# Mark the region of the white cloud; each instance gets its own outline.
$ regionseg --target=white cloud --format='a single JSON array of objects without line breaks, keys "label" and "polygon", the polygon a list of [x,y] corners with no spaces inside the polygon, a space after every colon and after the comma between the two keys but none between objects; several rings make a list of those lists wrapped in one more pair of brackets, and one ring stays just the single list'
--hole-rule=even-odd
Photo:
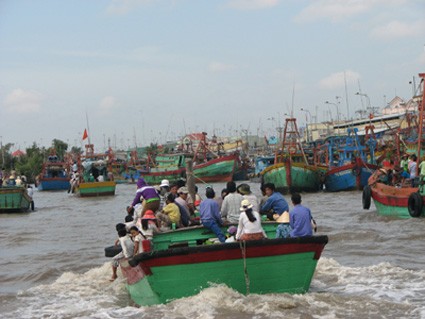
[{"label": "white cloud", "polygon": [[389,6],[396,6],[401,5],[407,1],[405,0],[343,0],[345,1],[337,0],[316,0],[310,2],[312,3],[300,12],[294,19],[297,22],[312,22],[323,19],[328,19],[334,22],[340,22],[346,20],[346,19],[359,14],[366,13],[378,6],[382,5],[383,9]]},{"label": "white cloud", "polygon": [[210,63],[209,67],[208,67],[210,71],[215,73],[216,72],[222,72],[234,69],[235,67],[234,65],[221,63],[222,62],[213,62],[211,63]]},{"label": "white cloud", "polygon": [[228,7],[236,9],[245,10],[253,10],[267,8],[273,7],[277,5],[278,5],[280,0],[230,0],[227,5]]},{"label": "white cloud", "polygon": [[108,113],[115,108],[117,103],[116,99],[112,96],[105,96],[100,102],[99,107],[99,111],[102,113]]},{"label": "white cloud", "polygon": [[370,31],[370,35],[376,38],[389,39],[409,37],[425,35],[425,21],[421,21],[405,23],[396,20],[390,22],[385,25],[376,27]]},{"label": "white cloud", "polygon": [[324,78],[319,81],[319,87],[323,89],[334,89],[343,88],[345,85],[345,80],[347,83],[356,83],[360,76],[357,72],[350,70],[346,70],[346,71],[334,73]]},{"label": "white cloud", "polygon": [[155,1],[156,0],[112,0],[106,10],[107,13],[113,15],[122,15],[126,14],[132,10],[142,5],[148,4]]},{"label": "white cloud", "polygon": [[14,90],[5,97],[4,102],[5,107],[8,112],[23,114],[28,113],[35,113],[39,111],[41,107],[41,104],[44,99],[42,94],[33,90],[24,90],[19,88]]}]

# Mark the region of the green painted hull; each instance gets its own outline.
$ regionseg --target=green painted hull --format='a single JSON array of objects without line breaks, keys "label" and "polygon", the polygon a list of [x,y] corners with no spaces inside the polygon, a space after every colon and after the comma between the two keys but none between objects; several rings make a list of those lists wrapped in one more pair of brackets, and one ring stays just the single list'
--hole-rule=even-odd
[{"label": "green painted hull", "polygon": [[15,212],[21,212],[28,211],[31,203],[31,198],[27,194],[27,192],[25,188],[17,186],[5,186],[0,188],[0,213]]},{"label": "green painted hull", "polygon": [[107,181],[103,182],[85,182],[80,184],[77,191],[80,196],[85,197],[110,196],[115,195],[116,183],[113,181]]},{"label": "green painted hull", "polygon": [[[262,179],[263,183],[273,183],[277,190],[285,194],[293,192],[312,192],[319,191],[322,184],[320,177],[320,171],[313,166],[301,165],[290,165],[283,163],[279,163],[266,168],[262,173]],[[290,175],[288,175],[288,169],[290,169]]]},{"label": "green painted hull", "polygon": [[234,172],[235,170],[237,157],[235,155],[231,155],[216,159],[215,159],[203,164],[197,165],[193,168],[193,173],[195,177],[195,180],[199,180],[201,181],[210,183],[215,182],[227,182],[232,181]]},{"label": "green painted hull", "polygon": [[[313,252],[253,258],[218,261],[156,267],[151,268],[153,275],[147,276],[136,283],[127,287],[133,301],[138,305],[145,306],[161,303],[166,303],[179,298],[195,295],[205,288],[213,284],[225,284],[229,287],[243,294],[253,293],[257,294],[278,293],[285,293],[300,294],[308,291],[317,263]],[[245,266],[250,281],[248,287],[244,271]]]},{"label": "green painted hull", "polygon": [[[377,201],[378,200],[374,200],[374,203],[377,210],[378,214],[384,216],[401,218],[403,219],[412,218],[412,217],[409,213],[407,205],[406,207],[387,205],[386,205]],[[422,215],[424,215],[425,211],[423,208]]]}]

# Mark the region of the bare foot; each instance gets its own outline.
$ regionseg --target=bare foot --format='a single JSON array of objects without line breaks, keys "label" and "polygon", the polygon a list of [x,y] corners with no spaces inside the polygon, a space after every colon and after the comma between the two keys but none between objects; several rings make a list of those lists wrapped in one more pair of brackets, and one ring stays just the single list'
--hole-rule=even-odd
[{"label": "bare foot", "polygon": [[117,279],[117,275],[113,275],[109,281],[112,282],[116,280]]}]

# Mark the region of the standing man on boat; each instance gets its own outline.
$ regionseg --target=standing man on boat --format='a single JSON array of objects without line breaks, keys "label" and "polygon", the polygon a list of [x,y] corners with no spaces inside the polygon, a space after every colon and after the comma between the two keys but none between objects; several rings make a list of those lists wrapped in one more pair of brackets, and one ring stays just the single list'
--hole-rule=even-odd
[{"label": "standing man on boat", "polygon": [[267,183],[263,185],[265,193],[268,197],[265,203],[261,207],[260,213],[267,215],[268,219],[273,220],[273,214],[278,214],[279,216],[285,211],[289,211],[289,206],[287,202],[281,193],[275,191],[275,185],[272,183]]}]

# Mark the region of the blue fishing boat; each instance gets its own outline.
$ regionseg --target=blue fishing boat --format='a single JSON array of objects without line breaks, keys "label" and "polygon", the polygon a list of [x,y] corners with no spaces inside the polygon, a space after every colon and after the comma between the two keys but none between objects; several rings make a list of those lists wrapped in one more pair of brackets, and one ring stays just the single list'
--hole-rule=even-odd
[{"label": "blue fishing boat", "polygon": [[57,155],[53,154],[48,156],[48,160],[43,163],[42,170],[40,174],[37,178],[37,187],[39,191],[54,190],[67,190],[69,187],[70,176],[69,173],[69,166],[66,162],[60,161]]},{"label": "blue fishing boat", "polygon": [[357,132],[357,128],[352,129],[349,127],[347,136],[341,136],[331,137],[326,140],[326,145],[328,149],[329,165],[329,169],[326,173],[324,182],[326,190],[332,192],[358,189],[360,190],[367,185],[369,178],[378,167],[374,157],[374,152],[376,145],[376,139],[372,137],[373,133],[364,145],[361,144]]}]

